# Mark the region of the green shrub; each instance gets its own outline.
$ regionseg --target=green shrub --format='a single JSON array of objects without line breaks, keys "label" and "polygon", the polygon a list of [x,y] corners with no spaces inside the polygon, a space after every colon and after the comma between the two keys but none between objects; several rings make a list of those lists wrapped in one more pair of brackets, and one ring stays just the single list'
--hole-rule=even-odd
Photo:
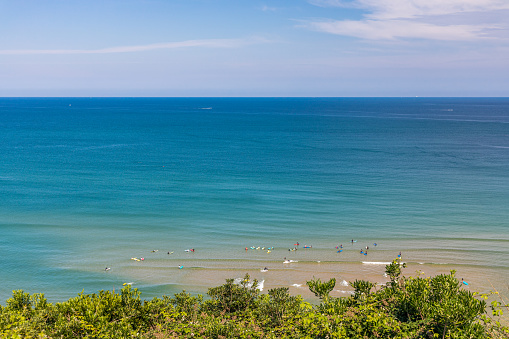
[{"label": "green shrub", "polygon": [[385,267],[391,281],[374,291],[374,283],[361,280],[353,281],[354,295],[343,298],[334,298],[329,295],[335,285],[335,278],[325,283],[316,278],[306,283],[310,289],[322,302],[315,306],[303,301],[300,296],[290,296],[288,288],[275,288],[261,295],[257,288],[257,280],[251,281],[248,274],[238,285],[231,278],[223,285],[208,290],[209,300],[204,301],[202,296],[193,296],[183,291],[171,297],[165,296],[142,302],[139,290],[127,286],[119,292],[101,291],[96,294],[81,294],[64,302],[53,304],[48,303],[42,294],[29,295],[23,291],[15,291],[4,307],[0,306],[0,338],[231,338],[431,338],[509,338],[508,329],[496,321],[502,305],[495,301],[491,304],[493,319],[486,312],[486,296],[480,296],[465,290],[452,272],[429,278],[416,277],[406,278],[400,273],[404,265],[396,261]]},{"label": "green shrub", "polygon": [[210,309],[219,312],[233,313],[240,312],[244,312],[250,308],[253,304],[255,299],[259,294],[259,290],[257,289],[258,283],[256,279],[251,282],[250,277],[247,273],[239,284],[235,284],[233,279],[227,279],[226,284],[221,286],[209,289],[207,294],[212,298],[212,302],[208,304]]},{"label": "green shrub", "polygon": [[312,292],[318,297],[322,300],[326,300],[329,298],[329,294],[334,288],[336,283],[336,279],[335,278],[331,278],[328,282],[323,282],[318,278],[306,282],[311,292]]}]

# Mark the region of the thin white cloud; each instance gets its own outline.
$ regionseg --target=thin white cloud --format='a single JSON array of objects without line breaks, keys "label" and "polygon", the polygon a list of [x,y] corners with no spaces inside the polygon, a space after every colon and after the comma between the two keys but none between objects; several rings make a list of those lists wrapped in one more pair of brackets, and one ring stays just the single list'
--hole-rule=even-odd
[{"label": "thin white cloud", "polygon": [[255,40],[227,39],[211,39],[209,40],[190,40],[178,42],[170,42],[144,45],[126,46],[121,46],[98,49],[54,49],[42,50],[36,49],[32,50],[28,49],[24,50],[0,50],[0,55],[22,55],[45,54],[61,55],[64,54],[101,54],[124,53],[139,52],[162,49],[172,49],[194,47],[225,48],[232,48],[251,43]]},{"label": "thin white cloud", "polygon": [[483,36],[483,32],[486,27],[482,27],[466,25],[457,25],[441,26],[425,23],[406,20],[364,20],[360,21],[346,20],[341,21],[321,22],[310,23],[310,26],[319,31],[340,35],[346,35],[364,39],[379,40],[391,40],[399,38],[411,38],[441,40],[472,40]]},{"label": "thin white cloud", "polygon": [[270,7],[266,5],[263,5],[261,8],[261,10],[266,12],[269,11],[273,11],[271,12],[277,11],[277,8],[275,7]]},{"label": "thin white cloud", "polygon": [[[502,29],[508,26],[505,22],[498,23],[487,20],[483,23],[472,23],[465,14],[472,13],[479,13],[488,14],[503,10],[509,10],[509,0],[503,0],[309,0],[310,3],[319,6],[356,8],[366,11],[364,19],[355,21],[349,20],[327,20],[310,22],[308,26],[313,29],[329,33],[357,37],[365,39],[382,39],[415,38],[439,40],[471,40],[487,38],[492,30]],[[437,18],[447,22],[448,18],[454,18],[454,24],[436,24]]]}]

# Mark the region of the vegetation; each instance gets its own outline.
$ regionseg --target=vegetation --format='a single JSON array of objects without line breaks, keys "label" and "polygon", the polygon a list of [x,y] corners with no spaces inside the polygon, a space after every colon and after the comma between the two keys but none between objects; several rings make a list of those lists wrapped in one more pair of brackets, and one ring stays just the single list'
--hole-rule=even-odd
[{"label": "vegetation", "polygon": [[229,278],[224,285],[209,289],[207,301],[201,296],[192,296],[184,291],[171,297],[165,296],[142,302],[139,290],[127,286],[118,293],[103,290],[97,294],[81,294],[65,302],[53,304],[47,302],[42,294],[30,295],[21,291],[15,291],[4,307],[0,306],[0,338],[7,338],[452,338],[509,338],[509,330],[494,319],[501,314],[499,303],[495,302],[491,305],[492,315],[487,314],[486,296],[480,296],[463,289],[461,284],[455,277],[454,272],[429,278],[406,278],[401,275],[402,265],[396,260],[385,268],[390,279],[389,283],[378,287],[371,282],[360,280],[351,283],[355,293],[345,298],[335,298],[328,296],[335,286],[335,278],[323,283],[318,279],[307,282],[310,289],[321,300],[317,306],[304,301],[300,296],[290,296],[287,288],[270,289],[267,294],[260,294],[255,280],[246,275],[239,285]]}]

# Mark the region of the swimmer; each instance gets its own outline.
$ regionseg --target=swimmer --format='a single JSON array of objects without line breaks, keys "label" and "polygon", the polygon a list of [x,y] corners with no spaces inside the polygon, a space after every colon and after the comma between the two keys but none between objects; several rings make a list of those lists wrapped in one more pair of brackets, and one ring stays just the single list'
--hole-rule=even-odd
[{"label": "swimmer", "polygon": [[107,267],[106,266],[105,271],[108,271],[112,268]]}]

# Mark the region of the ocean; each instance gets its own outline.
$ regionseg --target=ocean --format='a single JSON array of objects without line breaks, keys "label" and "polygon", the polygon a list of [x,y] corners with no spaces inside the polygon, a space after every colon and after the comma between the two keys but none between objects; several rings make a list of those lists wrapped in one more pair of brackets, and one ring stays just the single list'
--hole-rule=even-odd
[{"label": "ocean", "polygon": [[307,295],[305,282],[314,277],[337,278],[339,283],[332,295],[348,295],[348,282],[360,278],[384,283],[384,266],[400,254],[408,266],[405,275],[448,273],[453,268],[472,291],[498,290],[502,295],[509,296],[509,98],[0,98],[0,301],[2,305],[18,288],[30,293],[44,293],[50,302],[65,301],[83,291],[118,290],[127,282],[140,290],[145,299],[179,292],[206,293],[207,289],[247,273],[260,281],[264,291],[274,287],[290,287],[291,293]]}]

